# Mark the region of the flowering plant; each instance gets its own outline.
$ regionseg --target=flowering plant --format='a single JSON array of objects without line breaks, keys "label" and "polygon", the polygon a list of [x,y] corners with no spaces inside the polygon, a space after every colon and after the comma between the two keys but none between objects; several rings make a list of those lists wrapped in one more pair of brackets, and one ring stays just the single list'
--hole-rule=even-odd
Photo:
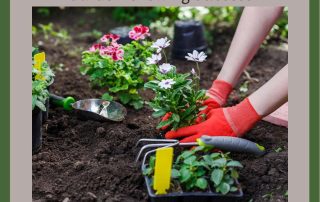
[{"label": "flowering plant", "polygon": [[82,53],[82,62],[84,66],[80,69],[82,73],[90,76],[90,79],[94,85],[101,87],[106,87],[110,93],[106,93],[101,97],[106,100],[111,100],[115,97],[120,100],[124,104],[128,104],[137,109],[141,108],[143,105],[142,99],[138,92],[139,89],[143,88],[144,82],[144,76],[151,74],[152,70],[148,64],[147,66],[147,58],[150,57],[154,50],[151,46],[152,42],[145,40],[150,35],[148,27],[141,25],[136,25],[128,34],[133,41],[127,44],[123,45],[117,43],[120,37],[114,34],[105,34],[100,40],[101,43],[95,44]]},{"label": "flowering plant", "polygon": [[167,61],[164,49],[170,45],[170,41],[165,38],[156,41],[152,46],[157,49],[157,55],[155,54],[148,58],[148,64],[158,67],[158,70],[155,74],[155,80],[150,81],[145,84],[145,88],[152,89],[155,93],[155,98],[148,103],[152,108],[154,110],[153,117],[161,117],[169,113],[170,117],[164,121],[164,119],[158,124],[157,129],[162,128],[170,125],[174,131],[175,130],[181,127],[188,126],[194,124],[199,112],[205,108],[201,103],[207,98],[205,90],[199,90],[200,70],[198,62],[203,62],[207,56],[203,52],[199,53],[196,51],[188,56],[188,60],[196,61],[197,67],[197,73],[193,68],[190,75],[190,73],[185,74],[177,73],[176,67],[166,62],[160,65],[159,63],[163,56]]},{"label": "flowering plant", "polygon": [[[37,48],[33,48],[32,53],[32,111],[36,106],[39,108],[43,111],[46,111],[45,102],[48,98],[49,97],[48,86],[52,84],[54,79],[54,75],[47,62],[44,59],[40,64],[39,62],[34,60],[34,56],[40,52]],[[43,54],[44,57],[44,53],[39,53]]]}]

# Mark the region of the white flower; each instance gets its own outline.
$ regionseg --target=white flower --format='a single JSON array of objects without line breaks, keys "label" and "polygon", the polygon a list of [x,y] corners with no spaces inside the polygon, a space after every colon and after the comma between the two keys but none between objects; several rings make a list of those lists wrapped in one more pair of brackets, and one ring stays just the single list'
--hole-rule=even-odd
[{"label": "white flower", "polygon": [[160,81],[158,85],[162,88],[165,89],[169,89],[173,86],[172,85],[176,83],[173,79],[164,79],[166,80],[162,80],[161,83]]},{"label": "white flower", "polygon": [[191,73],[192,75],[196,75],[195,69],[193,68],[192,67]]},{"label": "white flower", "polygon": [[166,74],[170,71],[171,71],[173,67],[172,66],[171,64],[165,63],[159,66],[159,70],[162,74]]},{"label": "white flower", "polygon": [[204,52],[200,52],[200,54],[198,51],[194,50],[192,54],[190,53],[188,53],[188,56],[185,56],[186,59],[190,61],[201,62],[206,61],[204,60],[208,57],[207,56]]},{"label": "white flower", "polygon": [[169,41],[167,37],[163,38],[161,38],[157,40],[153,44],[151,47],[157,49],[157,53],[160,53],[162,50],[163,49],[169,46],[170,46],[170,39]]},{"label": "white flower", "polygon": [[153,54],[151,57],[147,58],[147,63],[148,65],[157,64],[162,58],[161,54]]}]

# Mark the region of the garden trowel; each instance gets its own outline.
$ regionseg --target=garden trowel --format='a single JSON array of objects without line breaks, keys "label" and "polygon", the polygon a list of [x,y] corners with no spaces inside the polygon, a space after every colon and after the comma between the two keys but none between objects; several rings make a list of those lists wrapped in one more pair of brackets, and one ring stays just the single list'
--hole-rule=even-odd
[{"label": "garden trowel", "polygon": [[50,102],[55,105],[62,107],[66,110],[76,110],[81,117],[83,117],[100,121],[104,121],[109,120],[118,122],[124,120],[125,117],[127,113],[126,108],[118,102],[102,100],[103,99],[86,99],[77,101],[72,97],[68,97],[64,98],[53,94],[50,94]]}]

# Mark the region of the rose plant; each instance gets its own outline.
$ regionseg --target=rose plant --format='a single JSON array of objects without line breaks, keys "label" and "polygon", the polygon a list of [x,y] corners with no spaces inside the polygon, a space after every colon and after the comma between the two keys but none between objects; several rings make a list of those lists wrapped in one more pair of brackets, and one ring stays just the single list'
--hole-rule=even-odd
[{"label": "rose plant", "polygon": [[[230,153],[225,153],[219,152],[209,153],[207,152],[208,148],[202,146],[198,146],[190,150],[183,151],[175,160],[172,166],[171,175],[171,186],[180,186],[183,191],[207,191],[211,186],[216,193],[220,193],[224,195],[228,194],[230,192],[235,192],[239,190],[236,181],[239,176],[237,169],[243,167],[241,163],[230,158]],[[156,159],[155,156],[151,156],[149,160],[149,164],[144,168],[143,173],[147,177],[152,178],[154,171],[155,163]],[[177,187],[173,187],[173,191],[177,189]]]},{"label": "rose plant", "polygon": [[[197,71],[196,72],[193,68],[190,73],[183,74],[176,71],[176,67],[168,63],[164,49],[170,45],[170,41],[167,38],[159,39],[152,45],[156,50],[157,54],[153,54],[148,60],[148,64],[159,70],[155,72],[155,79],[148,82],[143,86],[154,91],[155,95],[154,99],[147,104],[154,110],[153,117],[160,117],[167,115],[168,119],[164,119],[158,124],[157,128],[163,128],[170,125],[173,130],[175,130],[181,127],[188,126],[194,124],[200,111],[206,108],[201,104],[207,98],[206,91],[199,88],[200,74],[199,62],[203,62],[207,57],[204,52],[199,53],[195,51],[189,54],[186,58],[195,62]],[[165,63],[159,64],[162,58],[162,54],[165,59]]]},{"label": "rose plant", "polygon": [[45,103],[46,101],[49,97],[48,86],[52,84],[54,80],[54,74],[46,61],[45,61],[41,64],[35,64],[34,57],[35,54],[39,53],[39,51],[37,48],[33,48],[32,53],[32,110],[36,107],[40,108],[42,111],[46,111]]},{"label": "rose plant", "polygon": [[147,60],[155,50],[151,47],[152,42],[146,39],[150,36],[148,27],[141,25],[136,25],[128,34],[133,41],[127,44],[123,45],[117,43],[120,37],[114,34],[106,34],[100,39],[100,43],[92,45],[89,50],[82,52],[82,62],[84,66],[81,68],[81,72],[86,75],[89,75],[93,84],[107,89],[110,93],[106,93],[101,97],[106,100],[119,99],[124,104],[128,104],[137,109],[141,108],[143,105],[143,101],[138,91],[143,87],[145,77],[149,75],[153,72],[151,66],[147,65]]}]

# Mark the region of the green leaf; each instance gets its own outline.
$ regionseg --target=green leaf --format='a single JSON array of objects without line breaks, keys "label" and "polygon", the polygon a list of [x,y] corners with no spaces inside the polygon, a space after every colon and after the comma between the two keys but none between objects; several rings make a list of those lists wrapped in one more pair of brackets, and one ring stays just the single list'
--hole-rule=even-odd
[{"label": "green leaf", "polygon": [[220,153],[212,153],[211,155],[210,153],[210,158],[215,159],[215,158],[220,156]]},{"label": "green leaf", "polygon": [[158,110],[152,113],[152,116],[155,118],[161,117],[165,115],[167,112],[165,110],[159,109],[161,110]]},{"label": "green leaf", "polygon": [[131,105],[137,110],[142,108],[144,103],[142,100],[133,100],[135,101],[131,101],[130,104]]},{"label": "green leaf", "polygon": [[238,188],[234,186],[233,185],[230,189],[230,192],[234,192],[238,191]]},{"label": "green leaf", "polygon": [[130,102],[131,98],[130,94],[124,93],[120,93],[122,94],[118,94],[120,95],[118,96],[121,102],[121,103],[126,104],[128,104]]},{"label": "green leaf", "polygon": [[224,173],[223,170],[219,169],[214,169],[211,174],[211,179],[210,177],[211,181],[212,181],[216,184],[214,185],[219,185],[221,182],[223,178]]},{"label": "green leaf", "polygon": [[149,160],[149,166],[152,168],[156,167],[155,166],[156,157],[155,156],[151,156]]},{"label": "green leaf", "polygon": [[190,165],[194,165],[193,164],[196,160],[196,156],[192,156],[188,157],[188,158],[184,160],[184,164]]},{"label": "green leaf", "polygon": [[237,170],[233,169],[231,171],[231,177],[235,178],[233,179],[238,179],[239,178],[239,174],[238,174]]},{"label": "green leaf", "polygon": [[180,171],[180,182],[182,183],[187,181],[191,178],[191,174],[190,170],[186,169],[187,168],[182,168]]},{"label": "green leaf", "polygon": [[236,161],[229,161],[227,164],[228,167],[238,167],[243,168],[243,166],[240,162]]},{"label": "green leaf", "polygon": [[147,168],[143,170],[143,175],[148,176],[150,176],[152,173],[153,169],[150,167]]},{"label": "green leaf", "polygon": [[113,100],[113,96],[112,96],[108,93],[104,93],[102,96],[103,101],[104,100],[111,101]]},{"label": "green leaf", "polygon": [[173,119],[167,119],[169,120],[162,121],[158,124],[157,129],[159,129],[165,126],[166,126],[170,125],[173,121]]},{"label": "green leaf", "polygon": [[180,177],[180,172],[176,169],[172,169],[171,172],[171,176],[172,178],[176,178]]},{"label": "green leaf", "polygon": [[227,194],[230,190],[230,185],[224,182],[222,182],[218,187],[220,191],[223,195]]},{"label": "green leaf", "polygon": [[204,190],[207,188],[208,184],[207,180],[204,178],[198,178],[196,182],[196,186],[201,189]]},{"label": "green leaf", "polygon": [[181,155],[181,157],[185,159],[189,157],[194,154],[194,151],[187,150],[189,151],[184,151]]},{"label": "green leaf", "polygon": [[176,122],[180,122],[180,116],[177,114],[173,113],[172,116],[173,120]]},{"label": "green leaf", "polygon": [[46,107],[45,106],[42,102],[37,100],[35,103],[35,105],[41,109],[42,111],[46,111]]},{"label": "green leaf", "polygon": [[214,160],[212,164],[212,167],[224,167],[225,166],[227,162],[226,158],[219,158],[221,159]]}]

